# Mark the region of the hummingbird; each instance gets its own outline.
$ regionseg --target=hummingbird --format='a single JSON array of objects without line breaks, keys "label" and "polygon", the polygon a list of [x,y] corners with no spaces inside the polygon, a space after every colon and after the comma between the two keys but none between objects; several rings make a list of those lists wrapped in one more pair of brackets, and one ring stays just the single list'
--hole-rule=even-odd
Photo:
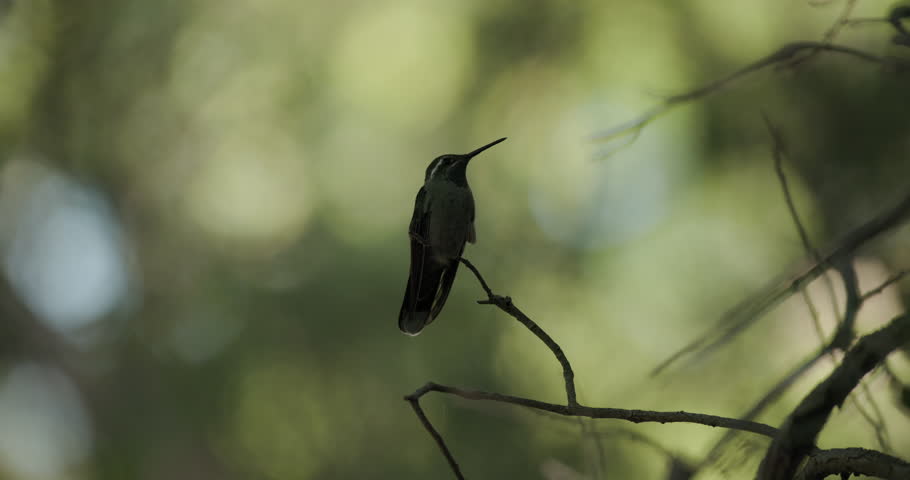
[{"label": "hummingbird", "polygon": [[426,171],[424,184],[417,193],[414,210],[409,229],[411,255],[409,276],[399,316],[399,328],[403,333],[414,336],[437,317],[443,307],[452,287],[461,256],[467,242],[476,243],[474,199],[466,178],[466,168],[470,160],[485,150],[505,140],[501,138],[465,154],[448,154],[437,157],[429,165]]}]

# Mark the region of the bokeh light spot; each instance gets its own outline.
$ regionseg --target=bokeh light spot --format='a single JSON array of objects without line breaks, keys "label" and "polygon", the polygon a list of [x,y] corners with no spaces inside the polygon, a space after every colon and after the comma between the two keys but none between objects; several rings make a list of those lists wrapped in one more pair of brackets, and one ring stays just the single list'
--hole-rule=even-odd
[{"label": "bokeh light spot", "polygon": [[212,153],[200,161],[199,167],[188,184],[186,194],[187,214],[204,232],[244,246],[267,252],[283,248],[301,232],[310,214],[312,205],[308,200],[308,188],[302,159],[296,158],[290,140],[273,131],[269,131],[222,139]]},{"label": "bokeh light spot", "polygon": [[473,45],[468,30],[467,20],[455,14],[445,15],[419,4],[410,3],[398,5],[383,4],[379,11],[365,10],[351,19],[334,54],[330,55],[333,60],[331,86],[337,99],[348,107],[364,112],[404,129],[430,130],[440,123],[456,104],[471,72],[470,66],[473,60]]},{"label": "bokeh light spot", "polygon": [[67,468],[72,467],[85,458],[91,448],[92,432],[88,417],[78,393],[69,379],[57,371],[31,364],[25,364],[14,367],[0,385],[0,422],[4,427],[0,432],[0,457],[5,466],[24,478],[60,478]]},{"label": "bokeh light spot", "polygon": [[19,188],[6,192],[2,202],[22,206],[18,213],[5,209],[4,213],[14,217],[4,219],[13,226],[4,264],[12,285],[34,313],[60,331],[71,332],[104,316],[121,303],[127,291],[128,277],[125,262],[125,248],[114,213],[99,195],[85,186],[31,163],[14,162],[7,165],[3,177],[3,185],[18,184]]}]

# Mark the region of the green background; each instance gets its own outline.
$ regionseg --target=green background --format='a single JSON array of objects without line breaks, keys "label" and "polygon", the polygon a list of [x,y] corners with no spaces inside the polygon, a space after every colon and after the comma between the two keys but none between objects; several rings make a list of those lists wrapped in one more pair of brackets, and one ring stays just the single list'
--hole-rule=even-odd
[{"label": "green background", "polygon": [[[408,269],[407,224],[427,165],[437,154],[466,152],[504,135],[510,138],[473,161],[467,174],[477,202],[477,242],[465,251],[496,292],[512,299],[562,345],[575,368],[580,402],[593,406],[692,411],[735,417],[741,414],[791,368],[821,345],[804,301],[794,297],[726,348],[655,378],[648,375],[655,364],[711,326],[725,309],[792,267],[804,255],[772,166],[771,141],[761,116],[766,113],[787,139],[787,169],[795,200],[814,242],[822,248],[906,194],[910,168],[910,91],[907,80],[874,64],[824,53],[799,67],[762,71],[705,100],[676,108],[645,128],[634,144],[605,156],[614,145],[591,137],[658,104],[661,99],[725,75],[793,40],[819,40],[844,8],[843,2],[741,1],[259,1],[0,1],[0,236],[6,275],[0,367],[0,477],[15,479],[260,478],[264,479],[449,478],[448,466],[402,397],[428,381],[562,402],[562,376],[549,351],[520,325],[493,307],[474,304],[484,293],[463,270],[441,316],[417,338],[405,337],[395,326]],[[698,425],[635,425],[603,420],[583,427],[602,430],[595,442],[576,421],[431,393],[422,403],[470,478],[664,478],[667,457],[616,428],[642,433],[682,458],[698,461],[723,432]],[[910,262],[906,227],[867,247],[856,260],[861,287],[867,291]],[[751,478],[767,441],[743,434],[701,478]],[[819,445],[881,447],[850,402],[833,415]],[[904,55],[883,23],[844,27],[836,41],[880,55]],[[882,377],[869,381],[897,453],[910,451],[910,432]],[[859,329],[869,331],[904,309],[908,289],[878,295],[860,314]],[[833,365],[824,360],[760,420],[775,425]],[[827,332],[834,330],[834,308],[822,281],[808,288]],[[884,17],[889,3],[859,2],[855,17]],[[907,378],[907,359],[897,358],[893,367]]]}]

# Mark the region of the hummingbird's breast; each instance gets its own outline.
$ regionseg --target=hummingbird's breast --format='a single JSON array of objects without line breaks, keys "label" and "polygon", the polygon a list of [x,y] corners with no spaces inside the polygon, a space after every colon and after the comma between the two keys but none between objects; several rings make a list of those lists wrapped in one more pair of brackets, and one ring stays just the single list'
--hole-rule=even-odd
[{"label": "hummingbird's breast", "polygon": [[430,215],[429,242],[436,257],[441,261],[448,261],[458,257],[462,254],[468,233],[472,226],[474,215],[474,202],[472,193],[469,187],[456,185],[452,182],[445,181],[433,186],[429,200]]}]

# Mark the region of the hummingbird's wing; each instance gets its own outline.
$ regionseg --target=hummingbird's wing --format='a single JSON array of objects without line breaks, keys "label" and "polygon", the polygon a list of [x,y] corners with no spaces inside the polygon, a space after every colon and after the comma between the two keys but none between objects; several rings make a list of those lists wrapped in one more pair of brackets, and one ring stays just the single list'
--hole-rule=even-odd
[{"label": "hummingbird's wing", "polygon": [[[464,247],[464,242],[454,260],[442,261],[434,254],[432,246],[428,244],[431,219],[428,195],[424,188],[421,188],[415,201],[415,208],[409,229],[411,252],[411,260],[408,283],[399,316],[399,327],[402,332],[411,335],[417,335],[428,324],[432,322],[441,311],[451,290],[458,267],[460,255]],[[471,223],[467,236],[468,241],[474,242],[475,236],[473,224],[474,212],[473,200],[469,205]]]},{"label": "hummingbird's wing", "polygon": [[475,217],[475,212],[473,200],[473,196],[468,196],[469,204],[468,203],[470,214],[470,222],[469,227],[466,238],[466,241],[473,244],[476,243],[476,232],[474,223]]},{"label": "hummingbird's wing", "polygon": [[[410,335],[417,335],[428,322],[431,309],[426,300],[421,301],[421,297],[427,297],[420,292],[426,291],[427,286],[422,284],[426,279],[424,272],[429,254],[428,237],[428,230],[430,218],[426,192],[425,188],[421,187],[416,197],[414,210],[409,227],[410,247],[411,254],[409,276],[404,297],[399,316],[399,327],[401,331]],[[431,304],[433,296],[429,296]]]}]

